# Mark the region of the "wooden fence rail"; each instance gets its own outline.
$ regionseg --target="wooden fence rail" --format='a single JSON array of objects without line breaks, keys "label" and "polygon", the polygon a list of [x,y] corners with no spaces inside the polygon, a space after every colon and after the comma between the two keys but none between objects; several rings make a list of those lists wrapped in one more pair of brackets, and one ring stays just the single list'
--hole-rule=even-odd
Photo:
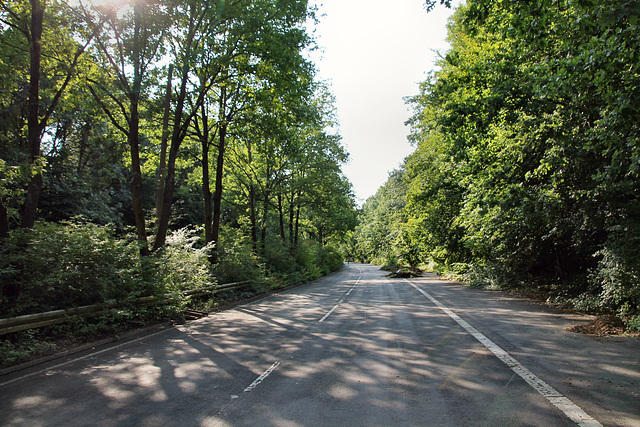
[{"label": "wooden fence rail", "polygon": [[[81,316],[88,317],[98,315],[109,309],[116,308],[124,304],[113,304],[109,305],[99,304],[91,305],[59,310],[0,319],[0,336],[11,333],[60,323],[67,321],[70,317]],[[244,287],[252,282],[246,281],[244,282],[237,282],[186,291],[179,293],[182,297],[203,295],[206,294],[214,294],[219,292]],[[163,302],[177,295],[173,293],[168,293],[163,295],[141,297],[133,301],[134,304],[140,306],[150,305]]]}]

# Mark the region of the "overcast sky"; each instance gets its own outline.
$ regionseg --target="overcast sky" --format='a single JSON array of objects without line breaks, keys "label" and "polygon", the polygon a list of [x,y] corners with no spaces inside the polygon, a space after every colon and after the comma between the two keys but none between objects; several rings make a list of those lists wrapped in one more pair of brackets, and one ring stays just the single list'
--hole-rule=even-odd
[{"label": "overcast sky", "polygon": [[452,11],[440,5],[428,13],[423,9],[423,0],[314,0],[319,9],[320,23],[315,27],[315,35],[321,51],[312,56],[319,70],[319,78],[329,81],[336,99],[343,143],[349,152],[352,160],[343,170],[353,185],[359,204],[375,193],[386,180],[389,172],[398,167],[402,161],[413,149],[407,141],[409,130],[404,124],[411,114],[402,97],[418,94],[418,83],[426,79],[426,72],[433,69],[437,51],[443,52],[447,49],[446,36],[446,22]]}]

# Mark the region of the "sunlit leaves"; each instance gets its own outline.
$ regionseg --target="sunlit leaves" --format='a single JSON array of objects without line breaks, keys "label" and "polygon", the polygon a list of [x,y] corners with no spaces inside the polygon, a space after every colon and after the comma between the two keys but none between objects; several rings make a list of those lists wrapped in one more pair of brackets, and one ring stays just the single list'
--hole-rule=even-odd
[{"label": "sunlit leaves", "polygon": [[[435,261],[461,273],[460,264],[493,284],[514,285],[535,283],[565,296],[602,292],[601,307],[635,309],[640,302],[629,279],[637,274],[637,254],[624,242],[637,240],[639,195],[638,156],[640,100],[638,19],[640,8],[636,2],[617,1],[561,2],[546,0],[527,2],[473,0],[458,9],[451,22],[448,37],[452,47],[440,63],[441,69],[422,84],[420,94],[410,99],[414,107],[411,139],[417,151],[405,161],[407,186],[406,217],[392,227],[407,229],[411,238],[396,243],[421,242],[421,262]],[[585,301],[599,301],[593,296],[585,296]]]}]

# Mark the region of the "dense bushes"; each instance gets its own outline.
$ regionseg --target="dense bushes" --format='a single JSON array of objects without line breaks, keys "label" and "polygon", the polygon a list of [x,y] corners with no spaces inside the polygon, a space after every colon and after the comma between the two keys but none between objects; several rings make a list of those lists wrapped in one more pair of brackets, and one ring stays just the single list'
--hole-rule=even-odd
[{"label": "dense bushes", "polygon": [[0,314],[5,317],[93,304],[123,303],[141,296],[155,295],[209,286],[216,283],[208,259],[209,247],[198,247],[200,238],[192,230],[182,229],[171,234],[165,249],[151,257],[140,257],[137,243],[132,239],[115,237],[112,227],[80,221],[62,223],[39,223],[32,229],[17,230],[1,243],[0,280],[3,286]]},{"label": "dense bushes", "polygon": [[[0,318],[94,304],[104,304],[108,309],[98,317],[71,319],[66,323],[39,330],[27,331],[0,338],[0,366],[16,363],[35,354],[45,354],[69,343],[97,338],[131,328],[162,320],[180,319],[182,310],[191,304],[203,309],[216,307],[220,298],[242,298],[256,293],[312,280],[342,267],[342,255],[330,247],[306,241],[293,251],[279,239],[270,240],[264,249],[264,257],[256,256],[250,240],[237,229],[225,229],[217,255],[218,263],[211,265],[213,246],[201,244],[200,230],[184,228],[169,234],[165,248],[148,257],[141,257],[135,237],[115,236],[113,227],[96,225],[79,219],[61,224],[39,222],[33,229],[15,230],[8,239],[0,240]],[[178,295],[180,291],[207,287],[217,283],[226,283],[251,280],[255,286],[239,291],[238,295],[218,296],[186,300]],[[176,297],[161,306],[140,307],[132,303],[137,297],[175,293]]]},{"label": "dense bushes", "polygon": [[111,228],[78,221],[61,224],[39,223],[32,229],[16,230],[9,237],[0,243],[0,283],[4,284],[0,312],[3,316],[24,314],[98,303],[116,300],[125,300],[130,297],[154,294],[161,291],[155,258],[140,258],[137,245],[133,241],[116,239]]},{"label": "dense bushes", "polygon": [[235,231],[227,230],[221,241],[216,266],[210,263],[212,246],[203,246],[198,231],[186,228],[171,233],[164,249],[149,257],[141,257],[135,239],[117,238],[111,226],[102,226],[78,220],[61,224],[39,223],[33,229],[17,230],[8,238],[0,242],[0,282],[2,286],[0,305],[0,317],[6,317],[86,305],[129,301],[140,296],[156,295],[206,287],[214,284],[248,280],[256,282],[271,280],[275,286],[304,282],[324,275],[341,267],[343,256],[330,247],[306,241],[294,254],[279,240],[270,241],[262,258],[255,255],[248,239]]}]

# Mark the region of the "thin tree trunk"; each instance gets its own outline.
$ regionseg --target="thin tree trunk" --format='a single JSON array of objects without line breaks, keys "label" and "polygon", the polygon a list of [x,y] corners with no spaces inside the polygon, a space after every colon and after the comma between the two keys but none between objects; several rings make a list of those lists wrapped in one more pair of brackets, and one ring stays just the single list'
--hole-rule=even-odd
[{"label": "thin tree trunk", "polygon": [[134,70],[133,84],[129,95],[130,103],[130,131],[128,135],[128,141],[130,148],[131,155],[132,181],[132,204],[141,255],[145,256],[149,254],[148,242],[146,232],[146,228],[143,205],[142,188],[142,177],[139,150],[139,126],[140,122],[139,113],[139,106],[142,76],[141,77],[140,51],[139,53],[141,41],[140,30],[142,18],[142,3],[135,2],[134,7],[134,44],[133,48]]},{"label": "thin tree trunk", "polygon": [[[41,46],[44,6],[40,0],[30,0],[32,9],[30,39],[30,81],[27,104],[27,147],[29,158],[29,163],[33,166],[36,160],[40,156],[41,134],[42,130],[39,119],[40,101],[39,92],[41,76]],[[23,208],[21,226],[27,228],[34,227],[37,210],[37,206],[43,182],[41,171],[37,171],[30,181],[27,191],[26,198]]]},{"label": "thin tree trunk", "polygon": [[221,220],[221,205],[223,189],[224,163],[226,144],[227,125],[226,114],[226,89],[223,85],[221,89],[219,110],[220,108],[219,117],[220,122],[219,129],[219,136],[218,153],[216,165],[216,169],[215,188],[213,206],[212,240],[215,244],[214,255],[216,259],[219,247],[219,232]]},{"label": "thin tree trunk", "polygon": [[279,221],[280,229],[280,233],[281,239],[283,243],[286,243],[286,239],[284,223],[284,214],[282,200],[282,195],[278,193],[277,201],[278,200]]},{"label": "thin tree trunk", "polygon": [[201,164],[203,173],[202,174],[203,195],[204,201],[204,216],[205,238],[205,243],[210,243],[212,240],[212,194],[210,184],[209,157],[209,129],[208,116],[205,103],[201,106],[202,128],[201,141],[202,157]]},{"label": "thin tree trunk", "polygon": [[299,241],[299,221],[301,208],[299,204],[297,206],[295,224],[295,234],[294,243],[297,248]]},{"label": "thin tree trunk", "polygon": [[160,217],[163,205],[164,187],[167,147],[169,135],[169,123],[171,108],[171,96],[172,88],[171,84],[173,71],[173,64],[170,64],[168,70],[168,74],[166,90],[165,94],[163,122],[160,155],[157,180],[156,205],[156,227],[159,227]]},{"label": "thin tree trunk", "polygon": [[289,244],[293,252],[294,248],[294,227],[295,209],[294,211],[295,192],[292,192],[291,197],[291,199],[289,205],[289,225],[288,223],[289,231]]},{"label": "thin tree trunk", "polygon": [[[255,187],[250,177],[249,179],[249,201],[250,231],[252,246],[254,253],[258,252],[257,251],[257,237],[256,208],[255,203],[256,199],[255,194]],[[252,145],[248,144],[248,162],[250,166],[252,163],[252,151],[251,146]]]},{"label": "thin tree trunk", "polygon": [[258,243],[257,234],[256,214],[255,199],[255,186],[251,182],[249,189],[249,194],[250,216],[251,230],[250,230],[252,245],[254,252],[258,251],[257,250],[257,241]]},{"label": "thin tree trunk", "polygon": [[266,188],[263,201],[263,214],[261,226],[261,241],[263,253],[266,249],[267,225],[267,221],[270,195],[268,190]]}]

